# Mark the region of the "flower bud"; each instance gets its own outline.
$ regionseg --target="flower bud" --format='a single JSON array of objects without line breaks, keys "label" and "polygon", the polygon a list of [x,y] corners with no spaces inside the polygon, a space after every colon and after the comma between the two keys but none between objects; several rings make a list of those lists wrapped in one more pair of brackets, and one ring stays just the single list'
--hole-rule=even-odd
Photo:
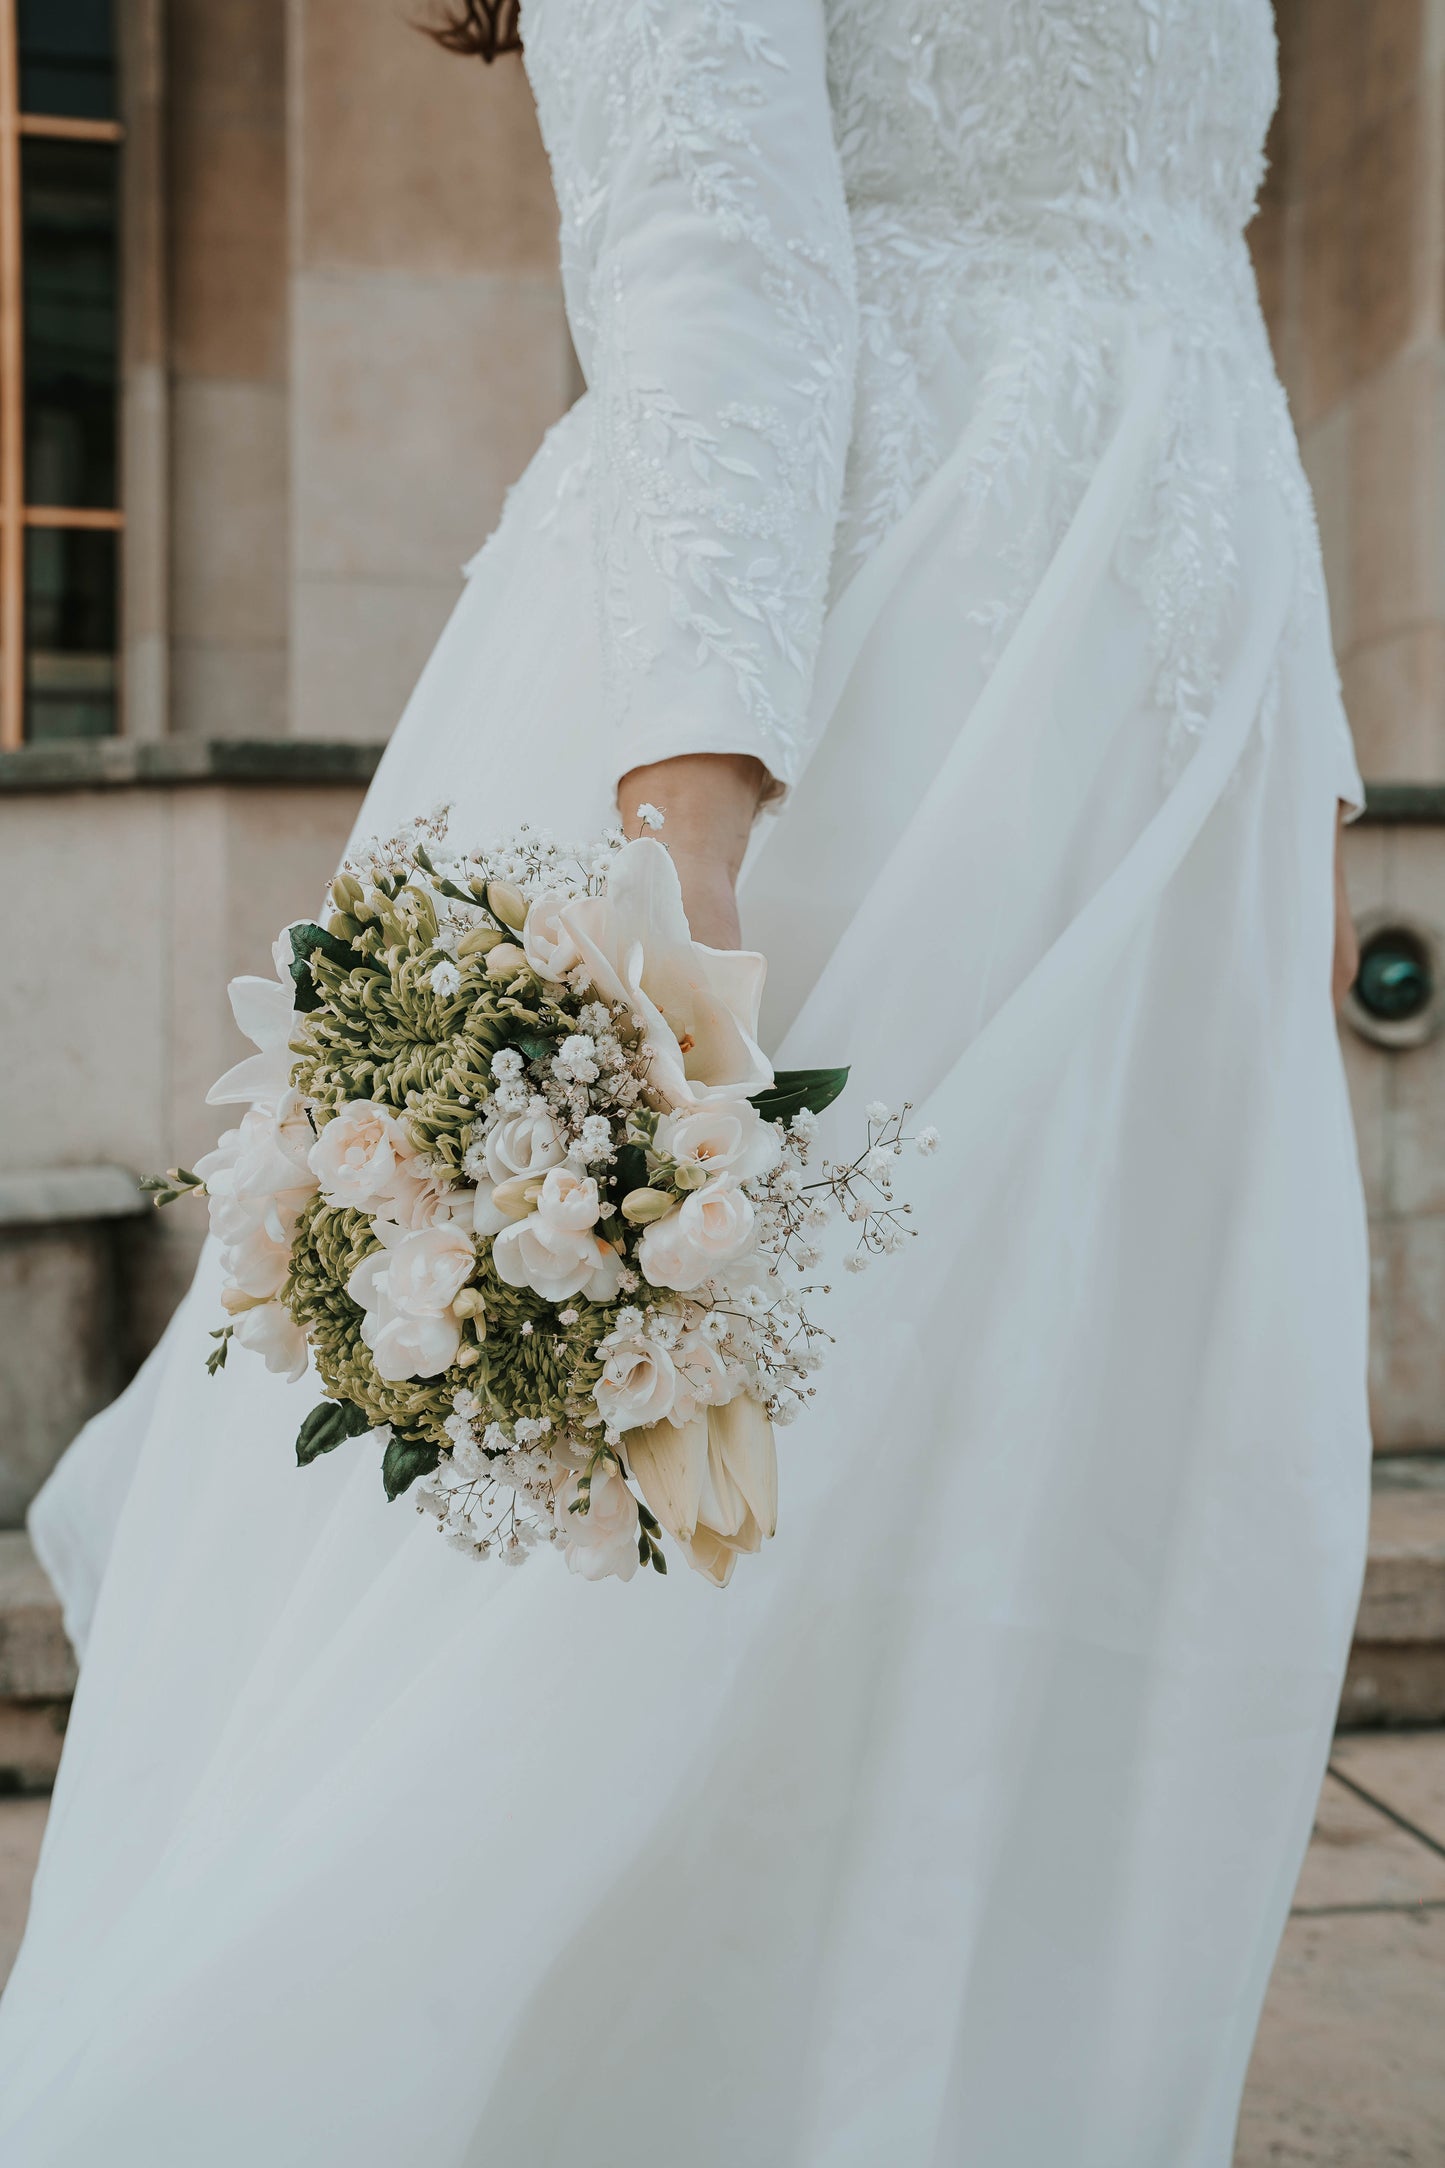
[{"label": "flower bud", "polygon": [[459,1349],[456,1359],[457,1366],[465,1369],[474,1366],[480,1359],[480,1348],[473,1344],[465,1344]]},{"label": "flower bud", "polygon": [[510,977],[526,968],[526,959],[523,950],[514,943],[504,942],[490,950],[486,962],[487,977],[497,979]]},{"label": "flower bud", "polygon": [[360,882],[352,875],[343,872],[337,874],[332,883],[331,893],[336,909],[344,913],[354,913],[356,905],[362,901],[363,891]]},{"label": "flower bud", "polygon": [[704,1186],[709,1179],[709,1172],[704,1164],[697,1162],[684,1162],[676,1166],[672,1178],[676,1188],[684,1192],[698,1189]]},{"label": "flower bud", "polygon": [[622,1215],[635,1225],[645,1225],[662,1219],[675,1209],[678,1200],[672,1195],[649,1187],[642,1187],[631,1191],[621,1204]]},{"label": "flower bud", "polygon": [[341,940],[353,941],[360,931],[360,922],[346,912],[334,912],[330,918],[327,930]]},{"label": "flower bud", "polygon": [[492,881],[487,884],[487,904],[496,918],[515,931],[520,931],[525,924],[528,907],[522,892],[514,884],[504,881]]},{"label": "flower bud", "polygon": [[512,1219],[520,1220],[534,1210],[545,1181],[545,1173],[528,1173],[514,1176],[493,1187],[492,1200],[495,1207]]},{"label": "flower bud", "polygon": [[460,1319],[476,1316],[484,1310],[484,1299],[480,1290],[472,1286],[467,1286],[460,1291],[453,1301],[451,1307],[454,1316]]},{"label": "flower bud", "polygon": [[505,937],[496,926],[484,926],[472,930],[459,939],[455,952],[459,961],[474,955],[486,955],[503,943]]}]

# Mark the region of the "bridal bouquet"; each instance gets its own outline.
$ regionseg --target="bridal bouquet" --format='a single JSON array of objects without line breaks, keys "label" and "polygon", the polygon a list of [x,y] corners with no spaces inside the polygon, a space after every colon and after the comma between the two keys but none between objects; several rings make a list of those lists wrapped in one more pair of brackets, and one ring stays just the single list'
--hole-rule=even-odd
[{"label": "bridal bouquet", "polygon": [[854,1160],[809,1169],[818,1112],[842,1090],[847,1071],[774,1072],[754,1039],[764,959],[693,942],[672,860],[658,841],[612,835],[580,855],[528,831],[485,853],[450,853],[440,815],[348,860],[332,884],[326,924],[293,924],[276,944],[277,979],[232,982],[234,1014],[259,1051],[221,1078],[208,1097],[249,1109],[206,1158],[149,1185],[160,1203],[203,1190],[223,1255],[225,1313],[209,1367],[220,1368],[233,1341],[294,1380],[312,1363],[326,1396],[301,1424],[296,1454],[303,1465],[352,1437],[378,1433],[388,1497],[408,1491],[461,1550],[515,1561],[547,1541],[588,1579],[664,1567],[663,1536],[719,1586],[776,1526],[774,1431],[809,1395],[827,1336],[803,1308],[825,1227],[839,1216],[852,1228],[851,1269],[899,1248],[907,1231],[892,1181],[905,1142],[931,1151],[935,1133],[904,1137],[905,1114],[869,1107],[866,1144]]}]

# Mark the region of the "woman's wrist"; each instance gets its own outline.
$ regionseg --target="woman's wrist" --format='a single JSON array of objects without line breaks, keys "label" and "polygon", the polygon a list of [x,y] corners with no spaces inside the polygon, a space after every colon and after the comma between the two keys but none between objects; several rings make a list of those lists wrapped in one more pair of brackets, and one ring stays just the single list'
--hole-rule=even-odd
[{"label": "woman's wrist", "polygon": [[[736,880],[769,775],[761,762],[751,755],[702,753],[682,755],[630,770],[618,785],[618,805],[624,830],[631,838],[653,831],[655,813],[662,815],[661,835],[682,871],[683,863],[723,869],[731,880]],[[650,811],[646,820],[639,810],[645,805]]]},{"label": "woman's wrist", "polygon": [[735,754],[697,754],[681,756],[630,770],[618,785],[618,802],[624,831],[631,837],[656,832],[673,857],[694,938],[712,947],[736,948],[740,941],[735,886],[758,807],[768,782],[767,771],[755,757]]}]

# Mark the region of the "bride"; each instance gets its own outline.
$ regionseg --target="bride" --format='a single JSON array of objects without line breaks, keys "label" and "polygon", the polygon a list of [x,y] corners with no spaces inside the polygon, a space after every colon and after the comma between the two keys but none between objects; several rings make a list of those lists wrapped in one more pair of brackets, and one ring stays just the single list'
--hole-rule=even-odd
[{"label": "bride", "polygon": [[[913,1098],[942,1135],[907,1258],[835,1295],[838,1350],[808,1421],[785,1440],[781,1532],[724,1597],[696,1576],[592,1586],[540,1561],[513,1575],[457,1558],[382,1491],[365,1441],[298,1475],[291,1440],[316,1391],[242,1361],[207,1379],[213,1258],[135,1387],[80,1441],[38,1506],[34,1533],[80,1624],[99,1553],[110,1545],[23,1953],[0,2022],[0,2158],[7,2168],[501,2168],[1225,2168],[1257,2016],[1321,1780],[1361,1571],[1367,1500],[1363,1214],[1328,989],[1351,966],[1331,884],[1338,809],[1361,800],[1335,677],[1311,511],[1244,249],[1276,74],[1265,0],[528,0],[519,26],[560,199],[567,301],[588,388],[520,482],[394,737],[360,821],[370,834],[450,799],[455,836],[482,841],[530,818],[578,835],[659,804],[697,933],[717,945],[747,935],[772,958],[768,1041],[783,1062],[850,1061],[863,1098]],[[473,52],[510,41],[493,0],[469,0],[450,41]],[[135,1459],[114,1539],[99,1500]]]}]

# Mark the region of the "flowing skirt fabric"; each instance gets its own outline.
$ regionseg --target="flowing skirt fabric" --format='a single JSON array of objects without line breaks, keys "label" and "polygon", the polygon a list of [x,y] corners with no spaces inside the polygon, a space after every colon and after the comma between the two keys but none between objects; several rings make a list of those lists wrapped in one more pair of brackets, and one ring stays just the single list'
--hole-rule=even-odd
[{"label": "flowing skirt fabric", "polygon": [[[919,1234],[900,1259],[833,1282],[837,1349],[807,1420],[781,1436],[781,1529],[722,1595],[689,1574],[589,1586],[544,1557],[514,1573],[462,1560],[403,1504],[387,1507],[366,1441],[298,1473],[291,1441],[316,1392],[238,1358],[213,1382],[202,1366],[218,1290],[209,1257],[160,1354],[110,1421],[109,1451],[137,1458],[98,1601],[24,1950],[0,2019],[0,2161],[8,2168],[396,2168],[1228,2168],[1243,2072],[1321,1778],[1361,1574],[1367,1502],[1365,1231],[1329,993],[1336,700],[1326,625],[1279,488],[1264,470],[1242,486],[1206,723],[1187,762],[1165,765],[1150,617],[1119,567],[1174,368],[1167,326],[1133,333],[1124,397],[1064,533],[999,653],[972,605],[991,546],[965,518],[970,437],[835,607],[818,684],[831,726],[783,818],[767,823],[744,886],[745,933],[772,956],[771,1033],[782,1062],[851,1061],[854,1102],[911,1096],[945,1141],[910,1177]],[[548,440],[473,575],[382,766],[360,824],[370,833],[450,799],[456,833],[485,837],[523,817],[582,834],[609,818],[612,777],[592,636],[584,408]],[[62,1572],[90,1551],[84,1454],[41,1502],[36,1536]],[[1221,452],[1248,465],[1220,387]]]}]

